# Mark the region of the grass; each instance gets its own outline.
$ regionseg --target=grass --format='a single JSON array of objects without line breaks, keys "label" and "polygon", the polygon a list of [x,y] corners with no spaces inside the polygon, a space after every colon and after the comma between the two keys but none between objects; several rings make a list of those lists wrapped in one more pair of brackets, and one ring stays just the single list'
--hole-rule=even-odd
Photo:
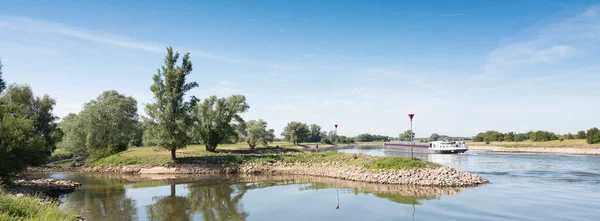
[{"label": "grass", "polygon": [[74,213],[59,209],[57,205],[52,203],[42,202],[38,199],[30,197],[22,197],[16,198],[10,195],[0,192],[0,221],[35,221],[58,220],[56,221],[64,220],[68,220],[70,221],[75,220],[76,216]]},{"label": "grass", "polygon": [[368,165],[368,168],[372,170],[406,170],[416,168],[435,168],[441,166],[441,165],[432,162],[426,161],[419,159],[412,159],[409,157],[382,157],[375,160]]},{"label": "grass", "polygon": [[557,148],[600,148],[600,144],[587,144],[586,139],[571,139],[569,140],[565,140],[561,141],[557,140],[552,141],[536,142],[530,140],[519,142],[491,142],[490,144],[486,144],[483,142],[467,142],[468,145],[477,146],[483,146],[487,145],[492,146],[496,146],[510,148],[529,148],[534,147]]},{"label": "grass", "polygon": [[217,152],[206,152],[203,146],[193,145],[177,151],[177,159],[173,162],[170,158],[170,153],[166,150],[150,147],[130,148],[129,150],[94,161],[88,165],[97,166],[145,165],[154,164],[221,164],[225,165],[232,164],[256,163],[260,164],[281,162],[279,163],[290,163],[298,165],[329,166],[333,165],[341,167],[360,166],[373,170],[404,170],[418,168],[430,168],[440,166],[437,164],[420,160],[412,160],[406,157],[375,157],[362,154],[347,154],[335,152],[324,152],[318,153],[306,152],[300,149],[280,147],[286,145],[280,145],[264,147],[258,147],[252,150],[242,145],[230,145],[218,146]]},{"label": "grass", "polygon": [[53,151],[48,161],[49,162],[53,162],[66,159],[69,159],[73,157],[73,154],[69,152],[64,149],[60,149],[60,148]]}]

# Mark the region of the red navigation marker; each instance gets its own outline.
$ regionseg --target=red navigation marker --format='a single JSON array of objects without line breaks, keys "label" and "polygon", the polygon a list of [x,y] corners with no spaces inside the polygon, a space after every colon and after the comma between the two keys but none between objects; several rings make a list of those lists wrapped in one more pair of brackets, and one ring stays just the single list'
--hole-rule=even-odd
[{"label": "red navigation marker", "polygon": [[408,116],[412,122],[412,120],[415,114],[408,114]]},{"label": "red navigation marker", "polygon": [[334,125],[337,130],[338,125],[339,124],[336,124]]}]

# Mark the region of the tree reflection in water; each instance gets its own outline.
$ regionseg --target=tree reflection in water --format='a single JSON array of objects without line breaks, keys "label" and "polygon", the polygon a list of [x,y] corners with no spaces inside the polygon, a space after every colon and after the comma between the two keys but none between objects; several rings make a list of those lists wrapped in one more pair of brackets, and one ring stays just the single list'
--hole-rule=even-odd
[{"label": "tree reflection in water", "polygon": [[123,185],[119,180],[111,179],[100,179],[92,177],[88,177],[89,180],[83,182],[94,183],[94,185],[86,187],[85,191],[77,191],[71,194],[65,199],[67,204],[75,211],[80,211],[80,214],[84,217],[95,220],[112,220],[117,221],[121,220],[126,221],[133,220],[137,220],[137,211],[134,201],[126,196],[126,191]]},{"label": "tree reflection in water", "polygon": [[[369,195],[388,200],[395,203],[411,205],[413,209],[412,213],[413,221],[416,211],[415,205],[420,205],[422,201],[436,199],[443,195],[453,195],[459,193],[462,188],[444,188],[373,184],[336,179],[300,176],[252,176],[242,177],[198,176],[186,178],[178,178],[160,181],[141,182],[135,179],[123,178],[117,179],[95,178],[91,176],[85,176],[86,179],[94,179],[86,181],[83,189],[70,195],[66,199],[66,204],[70,205],[84,217],[90,220],[138,220],[138,216],[145,220],[163,221],[172,220],[193,220],[216,221],[225,220],[244,221],[251,215],[243,209],[242,198],[250,190],[267,188],[273,186],[299,185],[299,191],[330,189],[335,188],[337,199],[336,209],[340,208],[341,200],[340,195],[349,194],[357,195],[362,194]],[[158,196],[156,191],[151,191],[152,197],[149,201],[134,191],[129,197],[140,197],[138,203],[127,196],[126,189],[140,189],[151,188],[166,185],[170,187],[170,193]],[[145,205],[145,211],[137,211],[136,203]]]},{"label": "tree reflection in water", "polygon": [[240,201],[248,189],[248,187],[243,183],[235,184],[227,182],[226,183],[212,182],[204,182],[202,183],[189,184],[188,187],[190,192],[188,196],[191,206],[193,212],[199,212],[205,221],[223,221],[225,220],[240,221],[246,220],[248,213],[242,211]]},{"label": "tree reflection in water", "polygon": [[176,185],[171,183],[170,188],[170,195],[168,196],[153,197],[153,201],[156,201],[156,203],[148,206],[146,208],[149,220],[157,221],[178,220],[191,220],[190,215],[190,204],[189,200],[185,197],[176,196]]}]

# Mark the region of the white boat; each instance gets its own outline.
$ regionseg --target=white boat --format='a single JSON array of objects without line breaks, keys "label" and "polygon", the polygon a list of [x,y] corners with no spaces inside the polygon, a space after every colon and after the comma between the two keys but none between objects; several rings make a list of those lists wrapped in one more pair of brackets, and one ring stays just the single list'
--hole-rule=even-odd
[{"label": "white boat", "polygon": [[468,150],[468,146],[465,142],[461,141],[447,141],[443,141],[423,142],[387,142],[383,144],[384,149],[393,149],[402,151],[407,152],[411,152],[411,148],[414,153],[427,153],[444,154],[463,153]]}]

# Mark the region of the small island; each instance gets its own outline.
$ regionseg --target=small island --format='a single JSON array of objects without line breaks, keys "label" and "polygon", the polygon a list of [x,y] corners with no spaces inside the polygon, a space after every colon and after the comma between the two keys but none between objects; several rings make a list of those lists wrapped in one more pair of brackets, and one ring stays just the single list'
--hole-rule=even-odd
[{"label": "small island", "polygon": [[479,176],[438,164],[410,157],[379,157],[360,154],[348,154],[333,152],[312,153],[291,148],[271,147],[257,148],[253,150],[245,149],[227,149],[216,152],[203,151],[200,146],[192,146],[178,152],[179,155],[184,155],[174,162],[170,161],[168,153],[150,148],[136,148],[98,160],[79,170],[79,172],[94,173],[166,174],[266,174],[289,175],[307,175],[373,183],[452,187],[472,186],[489,182]]}]

